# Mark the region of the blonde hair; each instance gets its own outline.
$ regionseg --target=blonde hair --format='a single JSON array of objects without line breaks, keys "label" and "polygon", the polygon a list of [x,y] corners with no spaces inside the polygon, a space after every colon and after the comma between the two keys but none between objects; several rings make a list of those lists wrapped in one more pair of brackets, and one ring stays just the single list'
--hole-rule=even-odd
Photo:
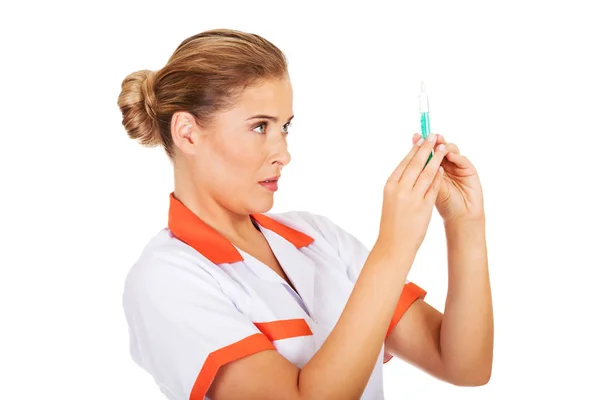
[{"label": "blonde hair", "polygon": [[118,102],[123,118],[122,123],[130,138],[138,140],[142,145],[151,147],[161,145],[172,160],[174,153],[170,126],[173,113],[180,111],[186,111],[193,115],[200,126],[209,125],[215,113],[221,111],[234,104],[237,95],[245,88],[262,80],[282,78],[287,75],[287,61],[283,53],[275,45],[258,35],[229,29],[213,29],[195,35],[184,40],[177,48],[163,68],[157,71],[141,70],[130,74],[123,80]]}]

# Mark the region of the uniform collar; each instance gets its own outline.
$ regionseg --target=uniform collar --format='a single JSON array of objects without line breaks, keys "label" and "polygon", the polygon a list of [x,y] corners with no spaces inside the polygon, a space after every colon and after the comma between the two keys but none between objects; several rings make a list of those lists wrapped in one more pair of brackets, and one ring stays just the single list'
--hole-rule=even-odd
[{"label": "uniform collar", "polygon": [[[168,222],[168,227],[175,237],[189,245],[202,254],[215,264],[232,263],[245,260],[232,243],[204,222],[192,212],[171,193],[170,200]],[[314,241],[312,237],[289,227],[263,214],[251,214],[251,216],[259,225],[276,233],[298,248],[306,246]]]}]

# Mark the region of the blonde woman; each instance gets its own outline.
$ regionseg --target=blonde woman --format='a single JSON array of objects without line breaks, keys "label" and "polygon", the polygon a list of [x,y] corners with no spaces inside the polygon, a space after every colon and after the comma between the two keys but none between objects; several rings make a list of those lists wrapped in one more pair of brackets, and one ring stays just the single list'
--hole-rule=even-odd
[{"label": "blonde woman", "polygon": [[[276,46],[258,35],[225,29],[205,31],[183,41],[160,71],[141,70],[125,77],[118,102],[128,136],[148,146],[163,146],[174,167],[174,191],[170,195],[168,226],[150,240],[126,278],[123,302],[129,328],[132,359],[152,376],[168,399],[383,399],[382,367],[394,355],[453,385],[483,385],[490,379],[493,342],[493,317],[487,262],[482,189],[474,166],[451,144],[433,133],[425,141],[413,136],[413,148],[401,159],[385,185],[379,235],[371,251],[327,217],[304,211],[270,213],[278,181],[291,158],[286,141],[293,115],[292,90],[284,55]],[[425,291],[407,278],[415,256],[428,228],[434,205],[444,220],[448,247],[448,295],[443,315],[424,301]],[[435,157],[425,166],[428,156],[435,147]]]}]

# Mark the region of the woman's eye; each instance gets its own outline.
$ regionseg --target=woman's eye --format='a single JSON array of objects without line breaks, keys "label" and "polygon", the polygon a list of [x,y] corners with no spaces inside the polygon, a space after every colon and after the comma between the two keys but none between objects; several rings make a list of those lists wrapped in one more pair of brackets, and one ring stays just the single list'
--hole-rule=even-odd
[{"label": "woman's eye", "polygon": [[[266,126],[267,124],[263,122],[264,123],[262,123],[254,128],[253,127],[253,131],[254,131],[258,133],[264,134],[265,132]],[[257,129],[261,129],[259,130],[257,131]]]},{"label": "woman's eye", "polygon": [[[253,130],[254,131],[261,134],[265,134],[268,124],[267,122],[263,122],[255,127]],[[283,126],[282,130],[284,133],[288,133],[291,126],[291,121],[290,121]]]},{"label": "woman's eye", "polygon": [[291,127],[292,126],[291,121],[287,123],[286,123],[283,128],[283,130],[285,133],[289,133],[289,130]]}]

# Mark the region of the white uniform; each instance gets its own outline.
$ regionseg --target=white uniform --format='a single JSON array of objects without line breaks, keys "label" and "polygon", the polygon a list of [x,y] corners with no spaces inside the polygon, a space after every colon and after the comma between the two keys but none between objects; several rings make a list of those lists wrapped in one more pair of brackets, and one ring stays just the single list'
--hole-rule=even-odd
[{"label": "white uniform", "polygon": [[[131,355],[135,362],[152,375],[166,397],[173,400],[203,400],[219,368],[227,363],[264,350],[275,350],[301,369],[318,350],[338,321],[369,251],[361,242],[325,217],[301,211],[272,214],[252,214],[253,218],[297,292],[269,267],[235,246],[199,219],[170,193],[169,226],[152,238],[127,276],[124,289],[123,304],[129,328]],[[362,399],[375,400],[383,399],[382,365],[392,357],[382,348]],[[425,291],[413,283],[407,282],[390,325],[388,334],[406,310],[417,298],[425,296]]]}]

